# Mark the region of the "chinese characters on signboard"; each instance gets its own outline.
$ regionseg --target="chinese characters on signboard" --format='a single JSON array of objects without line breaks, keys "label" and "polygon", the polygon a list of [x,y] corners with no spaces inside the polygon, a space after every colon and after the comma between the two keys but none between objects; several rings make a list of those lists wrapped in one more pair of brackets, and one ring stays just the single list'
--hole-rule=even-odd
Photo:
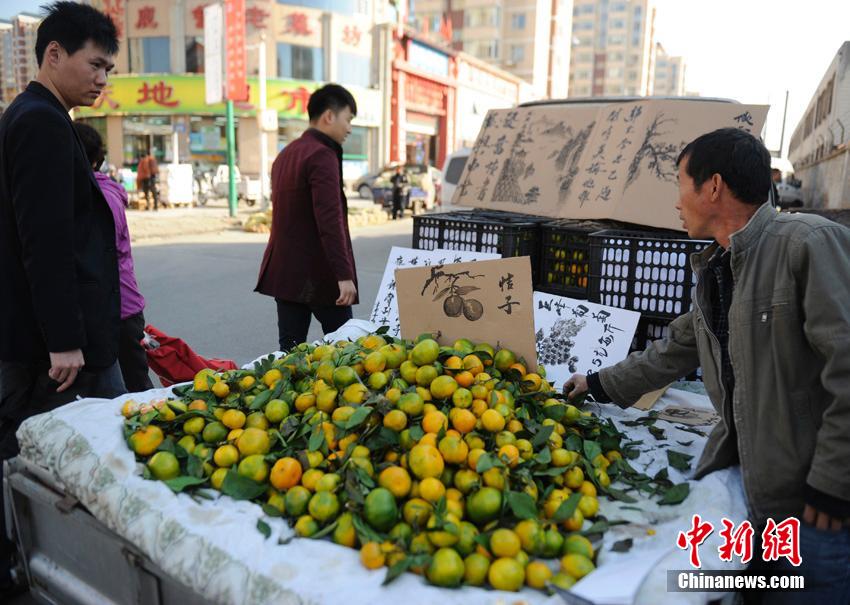
[{"label": "chinese characters on signboard", "polygon": [[247,61],[245,37],[246,33],[245,10],[245,0],[226,0],[225,10],[226,90],[226,99],[233,101],[248,101],[249,93],[247,79]]}]

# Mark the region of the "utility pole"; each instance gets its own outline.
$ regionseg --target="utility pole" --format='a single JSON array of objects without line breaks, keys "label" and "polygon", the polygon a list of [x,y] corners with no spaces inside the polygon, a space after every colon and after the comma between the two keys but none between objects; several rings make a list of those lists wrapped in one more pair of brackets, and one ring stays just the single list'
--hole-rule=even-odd
[{"label": "utility pole", "polygon": [[236,217],[237,213],[237,193],[235,175],[235,137],[234,104],[232,100],[227,99],[226,104],[226,128],[227,158],[229,174],[228,189],[228,205],[230,217]]},{"label": "utility pole", "polygon": [[786,89],[784,108],[783,115],[781,134],[779,150],[779,157],[783,157],[784,136],[785,132],[786,124],[787,112],[789,96],[789,91]]}]

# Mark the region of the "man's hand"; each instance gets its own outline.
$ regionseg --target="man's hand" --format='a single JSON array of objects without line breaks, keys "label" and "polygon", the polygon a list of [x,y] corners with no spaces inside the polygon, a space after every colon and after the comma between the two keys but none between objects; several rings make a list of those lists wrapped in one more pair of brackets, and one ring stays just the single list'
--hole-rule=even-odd
[{"label": "man's hand", "polygon": [[806,503],[803,515],[803,522],[820,530],[827,530],[838,531],[842,529],[848,520],[832,517],[826,513],[819,511]]},{"label": "man's hand", "polygon": [[63,352],[53,352],[49,353],[51,367],[48,372],[49,377],[60,384],[56,391],[57,393],[64,391],[73,384],[80,370],[86,364],[81,349]]},{"label": "man's hand", "polygon": [[340,295],[336,302],[336,306],[349,306],[353,304],[357,295],[357,291],[353,281],[351,280],[344,281],[339,281],[338,284]]},{"label": "man's hand", "polygon": [[586,376],[582,374],[575,374],[569,378],[564,385],[563,390],[564,395],[566,396],[568,400],[572,400],[588,392],[589,388]]}]

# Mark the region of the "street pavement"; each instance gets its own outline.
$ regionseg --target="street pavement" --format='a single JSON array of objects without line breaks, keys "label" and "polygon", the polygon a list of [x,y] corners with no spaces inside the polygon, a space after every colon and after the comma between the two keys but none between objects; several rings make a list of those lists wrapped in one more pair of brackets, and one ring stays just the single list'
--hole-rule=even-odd
[{"label": "street pavement", "polygon": [[[276,308],[273,299],[254,292],[260,264],[269,235],[232,231],[133,242],[133,250],[137,279],[146,301],[145,320],[168,334],[180,337],[201,356],[232,359],[240,365],[277,348]],[[359,281],[360,303],[353,308],[355,318],[368,319],[390,250],[393,245],[410,247],[412,239],[412,219],[408,218],[386,224],[352,229],[352,239]],[[307,340],[321,338],[321,327],[314,319]],[[302,258],[293,258],[291,262],[301,262],[315,250],[304,250]]]}]

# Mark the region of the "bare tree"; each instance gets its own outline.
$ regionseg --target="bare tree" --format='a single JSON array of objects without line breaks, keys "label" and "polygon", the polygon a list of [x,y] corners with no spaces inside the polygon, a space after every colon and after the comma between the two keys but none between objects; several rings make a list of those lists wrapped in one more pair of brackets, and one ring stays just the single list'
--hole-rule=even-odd
[{"label": "bare tree", "polygon": [[675,160],[684,143],[666,143],[660,139],[670,133],[662,129],[666,123],[676,124],[678,120],[671,118],[665,118],[663,113],[658,113],[647,130],[644,140],[629,166],[624,190],[637,180],[640,174],[641,168],[645,166],[656,178],[666,181],[672,181],[676,175]]}]

